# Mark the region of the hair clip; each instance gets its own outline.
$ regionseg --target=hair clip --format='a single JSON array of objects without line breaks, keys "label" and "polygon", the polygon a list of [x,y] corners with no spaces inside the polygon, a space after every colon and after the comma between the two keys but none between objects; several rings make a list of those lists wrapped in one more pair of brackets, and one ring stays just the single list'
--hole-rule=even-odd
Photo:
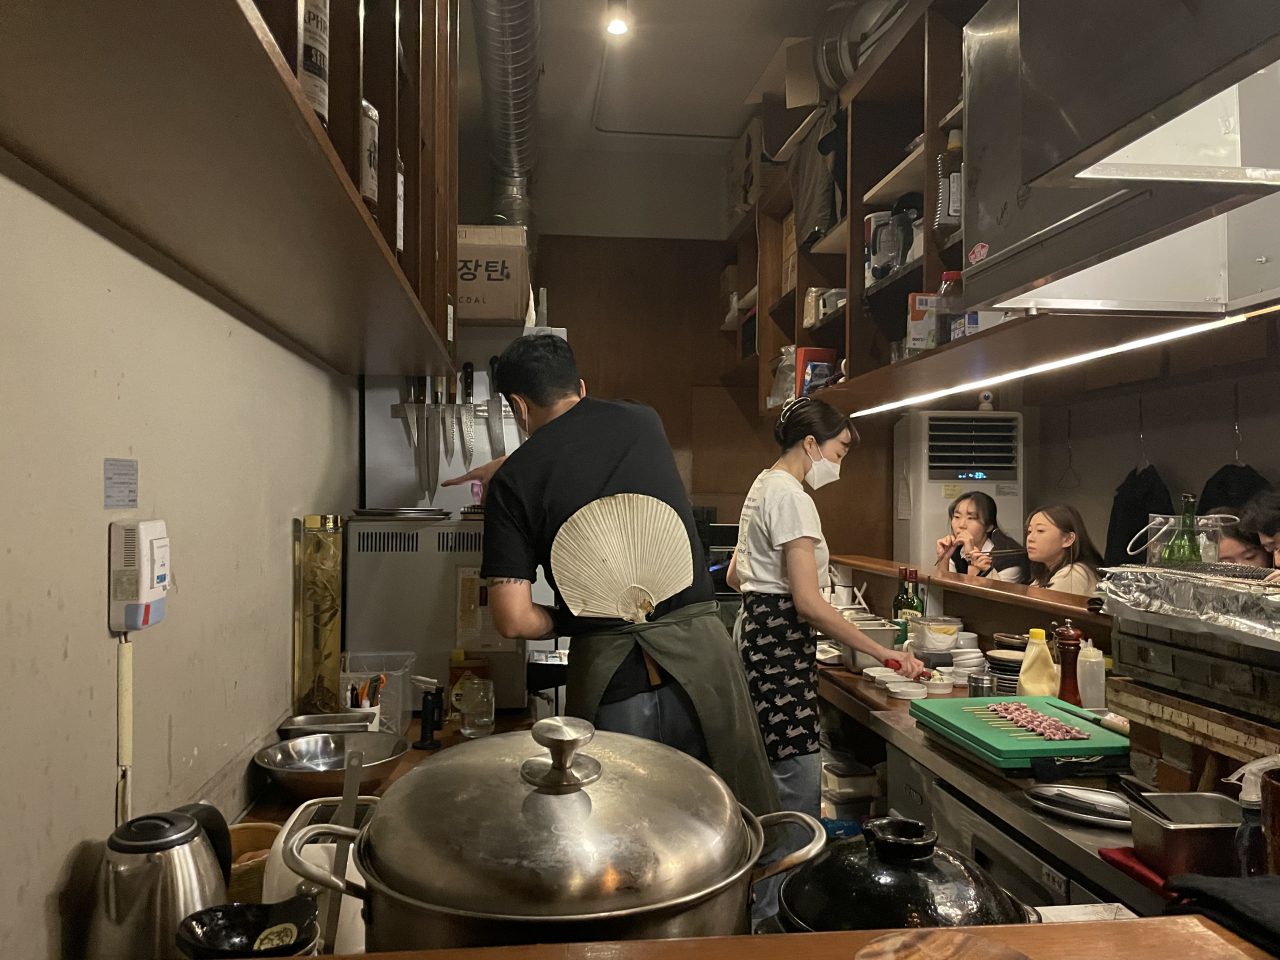
[{"label": "hair clip", "polygon": [[811,398],[806,395],[801,397],[793,398],[785,404],[780,415],[780,422],[785,423],[789,415],[792,411],[803,403],[811,402]]}]

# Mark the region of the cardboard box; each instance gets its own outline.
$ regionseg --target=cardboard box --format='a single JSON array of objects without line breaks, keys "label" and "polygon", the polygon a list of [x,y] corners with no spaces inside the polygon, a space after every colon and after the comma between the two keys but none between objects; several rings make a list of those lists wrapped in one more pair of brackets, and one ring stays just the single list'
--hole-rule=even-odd
[{"label": "cardboard box", "polygon": [[804,379],[806,370],[809,364],[826,364],[833,370],[835,369],[837,353],[835,349],[827,348],[801,347],[796,349],[796,382],[794,395],[798,397],[807,395],[804,386]]},{"label": "cardboard box", "polygon": [[937,296],[933,294],[916,293],[909,295],[909,312],[907,325],[906,348],[910,350],[932,349],[937,346],[937,325],[936,312]]},{"label": "cardboard box", "polygon": [[526,231],[524,226],[458,225],[457,271],[458,287],[456,314],[459,319],[468,320],[501,321],[523,325],[529,308],[530,300],[530,283]]}]

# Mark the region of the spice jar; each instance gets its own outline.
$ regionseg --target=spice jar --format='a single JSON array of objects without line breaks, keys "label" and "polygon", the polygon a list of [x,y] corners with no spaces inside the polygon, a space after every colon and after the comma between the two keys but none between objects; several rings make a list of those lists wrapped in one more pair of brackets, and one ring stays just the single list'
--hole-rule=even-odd
[{"label": "spice jar", "polygon": [[1078,682],[1077,667],[1082,642],[1084,638],[1083,633],[1073,626],[1070,619],[1066,619],[1062,626],[1057,626],[1054,633],[1058,655],[1060,675],[1058,698],[1077,706],[1083,706]]}]

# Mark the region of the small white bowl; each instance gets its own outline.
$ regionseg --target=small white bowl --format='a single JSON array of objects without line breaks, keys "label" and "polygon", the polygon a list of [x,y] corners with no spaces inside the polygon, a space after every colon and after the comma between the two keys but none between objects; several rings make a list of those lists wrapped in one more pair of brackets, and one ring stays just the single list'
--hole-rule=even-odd
[{"label": "small white bowl", "polygon": [[923,699],[928,696],[928,690],[925,683],[907,682],[889,684],[887,688],[891,697],[908,700]]},{"label": "small white bowl", "polygon": [[928,696],[950,696],[954,685],[952,680],[946,677],[939,679],[930,679],[923,682],[925,688]]},{"label": "small white bowl", "polygon": [[876,686],[880,688],[886,688],[892,683],[906,680],[894,671],[888,674],[882,674],[878,675],[874,678]]},{"label": "small white bowl", "polygon": [[970,649],[975,650],[979,649],[978,638],[976,632],[960,631],[957,637],[956,650]]},{"label": "small white bowl", "polygon": [[952,665],[956,667],[961,667],[985,662],[985,656],[979,651],[970,652],[963,655],[952,654]]},{"label": "small white bowl", "polygon": [[885,675],[891,675],[897,673],[891,668],[880,666],[866,667],[862,671],[862,675],[867,678],[873,679],[878,676]]}]

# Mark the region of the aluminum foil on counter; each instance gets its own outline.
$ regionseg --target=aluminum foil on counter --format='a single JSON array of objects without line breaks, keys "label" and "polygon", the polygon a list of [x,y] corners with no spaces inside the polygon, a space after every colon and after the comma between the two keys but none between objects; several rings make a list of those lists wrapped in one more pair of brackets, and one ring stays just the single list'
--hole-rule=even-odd
[{"label": "aluminum foil on counter", "polygon": [[1265,584],[1255,581],[1231,580],[1195,572],[1145,566],[1109,567],[1099,589],[1107,597],[1103,610],[1108,615],[1150,623],[1190,632],[1228,634],[1241,641],[1256,646],[1280,646],[1280,583]]}]

